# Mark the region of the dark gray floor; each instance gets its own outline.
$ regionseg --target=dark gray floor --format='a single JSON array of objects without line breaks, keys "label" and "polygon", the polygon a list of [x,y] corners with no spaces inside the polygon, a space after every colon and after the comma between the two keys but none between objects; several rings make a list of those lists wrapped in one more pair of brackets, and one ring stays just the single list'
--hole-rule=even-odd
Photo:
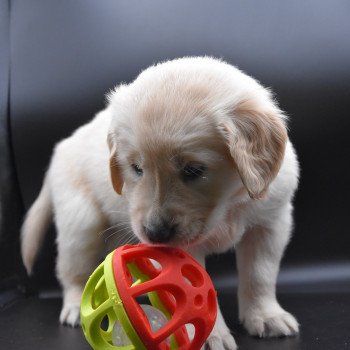
[{"label": "dark gray floor", "polygon": [[[322,287],[313,293],[284,293],[279,295],[279,299],[284,307],[297,316],[301,326],[301,334],[295,338],[263,340],[248,336],[237,322],[237,303],[231,293],[220,293],[220,298],[223,306],[223,312],[226,319],[233,331],[240,350],[296,350],[303,349],[331,350],[350,349],[350,293],[333,293],[323,292]],[[60,298],[49,298],[45,299],[33,298],[20,299],[1,309],[0,316],[0,349],[15,350],[26,350],[30,349],[43,350],[67,350],[72,349],[76,350],[91,349],[84,339],[81,328],[76,329],[60,326],[57,321],[61,303]]]},{"label": "dark gray floor", "polygon": [[[301,326],[301,331],[299,337],[281,339],[263,340],[248,336],[244,330],[237,324],[236,319],[229,315],[228,310],[223,310],[227,322],[231,325],[235,335],[236,340],[241,350],[297,350],[301,349],[306,350],[333,350],[350,349],[350,294],[346,293],[336,294],[321,293],[317,293],[297,294],[298,293],[280,295],[279,299],[284,308],[294,314],[297,318]],[[227,302],[224,296],[223,300]]]}]

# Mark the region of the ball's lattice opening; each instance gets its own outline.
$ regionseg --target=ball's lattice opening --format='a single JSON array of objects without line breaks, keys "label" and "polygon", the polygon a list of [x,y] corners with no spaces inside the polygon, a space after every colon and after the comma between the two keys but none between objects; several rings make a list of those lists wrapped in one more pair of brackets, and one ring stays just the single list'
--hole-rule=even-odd
[{"label": "ball's lattice opening", "polygon": [[214,324],[216,316],[216,293],[208,276],[203,268],[189,255],[178,249],[160,246],[155,248],[143,244],[134,246],[126,246],[119,248],[108,256],[104,262],[99,266],[90,278],[83,293],[81,312],[82,325],[86,337],[94,349],[105,350],[119,349],[128,350],[157,349],[161,350],[176,349],[192,350],[199,349],[209,334]]},{"label": "ball's lattice opening", "polygon": [[[142,304],[141,307],[147,318],[151,328],[152,332],[156,333],[158,331],[165,325],[168,321],[166,317],[161,311],[154,307],[146,304]],[[121,323],[117,320],[114,325],[112,333],[112,341],[114,345],[120,346],[131,345],[132,341],[128,337]],[[171,341],[170,337],[165,340],[166,344],[170,345]]]}]

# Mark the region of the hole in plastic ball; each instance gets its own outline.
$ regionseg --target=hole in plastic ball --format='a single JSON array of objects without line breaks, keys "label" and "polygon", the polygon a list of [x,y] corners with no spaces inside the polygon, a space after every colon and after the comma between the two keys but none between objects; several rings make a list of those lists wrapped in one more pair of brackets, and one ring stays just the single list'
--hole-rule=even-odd
[{"label": "hole in plastic ball", "polygon": [[102,319],[100,326],[100,327],[103,331],[107,331],[109,327],[109,319],[107,315]]},{"label": "hole in plastic ball", "polygon": [[198,294],[200,295],[196,295],[194,299],[194,303],[197,308],[203,307],[202,306],[204,301],[202,295]]},{"label": "hole in plastic ball", "polygon": [[185,325],[189,339],[191,342],[194,338],[195,334],[195,328],[193,324],[189,323]]},{"label": "hole in plastic ball", "polygon": [[[160,329],[165,325],[168,321],[164,314],[161,311],[154,307],[149,305],[139,305],[141,306],[149,321],[150,326],[153,333],[157,332]],[[118,346],[123,346],[129,345],[133,344],[125,332],[122,326],[119,321],[116,321],[113,328],[112,335],[112,339],[113,345]],[[165,341],[169,346],[170,340],[168,337]]]},{"label": "hole in plastic ball", "polygon": [[113,345],[118,346],[122,346],[131,345],[132,343],[127,335],[124,330],[119,321],[117,320],[114,325],[112,332],[112,341]]},{"label": "hole in plastic ball", "polygon": [[159,271],[163,270],[162,269],[162,265],[156,260],[149,258],[151,259],[149,259],[153,266]]},{"label": "hole in plastic ball", "polygon": [[194,287],[200,287],[203,285],[204,281],[203,275],[197,267],[193,265],[187,264],[186,264],[182,266],[181,271],[184,278],[186,282]]},{"label": "hole in plastic ball", "polygon": [[216,296],[215,291],[211,289],[208,293],[208,297],[207,301],[209,312],[209,317],[214,318],[216,314],[217,305],[216,304]]}]

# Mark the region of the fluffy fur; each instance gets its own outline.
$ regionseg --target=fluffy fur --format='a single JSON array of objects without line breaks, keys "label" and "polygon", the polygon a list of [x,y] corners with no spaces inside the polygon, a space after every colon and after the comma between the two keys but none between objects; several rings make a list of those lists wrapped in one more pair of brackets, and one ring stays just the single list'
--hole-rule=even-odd
[{"label": "fluffy fur", "polygon": [[[75,326],[79,321],[79,303],[82,290],[88,276],[105,253],[105,235],[112,246],[124,243],[136,235],[140,241],[157,242],[180,246],[189,251],[204,265],[205,256],[235,247],[239,274],[239,318],[250,334],[262,337],[292,335],[298,332],[298,323],[292,315],[282,309],[276,300],[275,285],[281,258],[290,236],[292,224],[292,199],[298,183],[298,165],[295,153],[287,135],[284,115],[276,104],[269,91],[252,78],[227,63],[208,57],[191,57],[165,62],[148,68],[131,84],[118,86],[108,97],[109,105],[90,122],[77,130],[74,134],[57,145],[40,194],[27,215],[22,232],[22,257],[29,273],[52,213],[57,229],[57,274],[63,288],[64,298],[60,321]],[[220,313],[217,322],[206,344],[211,349],[236,349],[235,342]]]}]

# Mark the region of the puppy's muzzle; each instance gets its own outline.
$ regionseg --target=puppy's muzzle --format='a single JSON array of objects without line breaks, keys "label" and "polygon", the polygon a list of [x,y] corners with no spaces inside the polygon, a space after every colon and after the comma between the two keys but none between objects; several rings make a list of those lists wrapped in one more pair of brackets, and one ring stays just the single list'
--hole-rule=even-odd
[{"label": "puppy's muzzle", "polygon": [[147,225],[143,226],[143,229],[145,234],[149,240],[153,243],[166,243],[172,241],[175,237],[177,233],[177,225],[169,222],[165,220],[160,220],[157,222],[150,223]]}]

